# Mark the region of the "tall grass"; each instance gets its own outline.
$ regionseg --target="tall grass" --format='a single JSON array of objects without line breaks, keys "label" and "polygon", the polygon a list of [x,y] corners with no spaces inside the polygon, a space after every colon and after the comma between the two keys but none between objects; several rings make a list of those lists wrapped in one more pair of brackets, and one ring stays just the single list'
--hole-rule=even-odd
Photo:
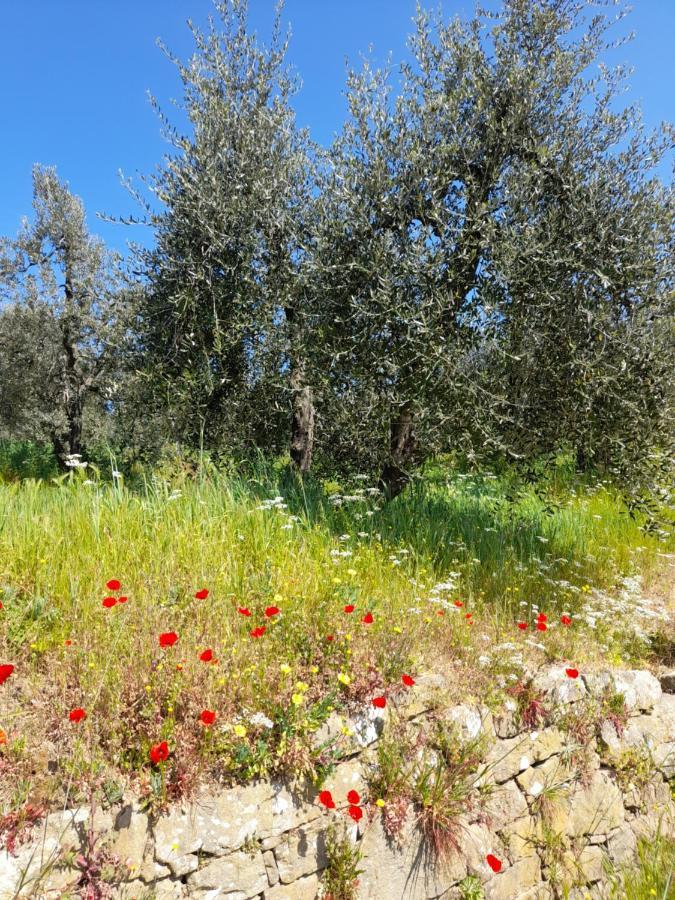
[{"label": "tall grass", "polygon": [[[0,690],[0,721],[17,774],[29,765],[31,748],[48,739],[74,779],[108,764],[129,773],[144,769],[150,744],[166,738],[183,770],[205,765],[227,775],[251,777],[282,765],[281,755],[301,753],[304,737],[335,707],[366,701],[400,683],[401,673],[460,658],[464,667],[501,640],[518,641],[526,654],[530,635],[517,630],[514,623],[545,609],[553,625],[562,612],[575,615],[575,628],[553,628],[531,651],[579,659],[600,651],[626,657],[647,651],[614,611],[586,628],[583,620],[596,588],[613,592],[621,574],[656,571],[673,547],[667,535],[644,535],[607,485],[550,483],[544,492],[516,483],[511,476],[467,475],[442,469],[389,505],[359,480],[350,485],[304,483],[285,471],[261,464],[248,472],[148,475],[129,490],[121,477],[107,483],[80,472],[58,479],[0,484],[0,661],[15,665],[15,673]],[[201,708],[218,711],[218,726],[207,732],[197,723]],[[76,728],[68,720],[69,709],[86,708],[87,719]],[[158,638],[162,632],[177,632],[178,643],[162,650]],[[101,603],[111,593],[129,598],[109,609]],[[105,588],[112,577],[123,582],[119,592]],[[217,662],[205,663],[198,657],[208,648]],[[267,629],[259,638],[250,635],[256,626]],[[194,597],[204,587],[210,592],[205,600]],[[373,624],[360,621],[371,611]]]}]

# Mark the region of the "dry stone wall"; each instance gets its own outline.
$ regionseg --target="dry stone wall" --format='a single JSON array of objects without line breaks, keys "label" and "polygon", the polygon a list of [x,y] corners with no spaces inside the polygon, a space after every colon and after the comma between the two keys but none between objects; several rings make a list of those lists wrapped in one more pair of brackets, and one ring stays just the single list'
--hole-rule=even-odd
[{"label": "dry stone wall", "polygon": [[[326,866],[328,827],[333,819],[348,823],[348,835],[360,848],[359,898],[422,900],[466,897],[469,884],[480,886],[486,900],[534,900],[540,898],[604,896],[607,884],[606,867],[631,862],[638,838],[675,829],[675,807],[671,792],[675,778],[675,678],[666,675],[661,683],[646,671],[616,671],[572,678],[555,666],[539,673],[532,682],[533,693],[554,709],[553,723],[544,728],[522,728],[515,702],[495,716],[480,706],[461,705],[443,709],[444,679],[441,675],[421,677],[405,708],[377,710],[352,721],[354,753],[338,765],[322,788],[331,792],[339,809],[328,811],[317,802],[318,789],[279,783],[262,783],[202,794],[160,816],[151,817],[132,801],[94,815],[93,827],[108,858],[118,859],[121,873],[109,893],[115,898],[228,898],[232,900],[307,900],[322,896],[322,874]],[[458,819],[454,847],[441,865],[410,814],[402,825],[400,847],[391,842],[384,828],[382,810],[372,803],[357,823],[345,816],[346,795],[354,789],[365,799],[378,741],[385,727],[422,726],[435,718],[452,724],[459,741],[484,737],[484,767],[478,772],[483,803]],[[31,842],[0,854],[0,897],[76,897],[75,854],[85,852],[90,813],[86,808],[52,814],[33,831]],[[583,709],[602,695],[622,694],[629,717],[622,728],[610,717],[595,723],[593,735],[583,734]],[[334,715],[316,738],[324,742],[345,725]],[[502,862],[499,873],[488,865],[488,854]]]}]

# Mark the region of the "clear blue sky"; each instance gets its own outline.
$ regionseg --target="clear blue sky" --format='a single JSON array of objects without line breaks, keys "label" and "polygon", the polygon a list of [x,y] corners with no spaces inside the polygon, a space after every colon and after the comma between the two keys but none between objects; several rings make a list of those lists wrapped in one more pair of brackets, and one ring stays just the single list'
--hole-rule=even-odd
[{"label": "clear blue sky", "polygon": [[[84,201],[91,230],[101,235],[109,244],[122,250],[129,238],[145,240],[141,229],[129,229],[96,220],[97,210],[120,215],[140,212],[119,181],[118,170],[128,175],[151,171],[165,151],[157,120],[146,98],[150,89],[167,108],[169,99],[180,95],[175,69],[155,44],[158,36],[182,59],[193,49],[186,18],[203,24],[212,8],[211,0],[0,0],[0,112],[2,119],[0,234],[14,235],[22,216],[31,212],[31,166],[36,162],[56,166],[60,175]],[[376,58],[383,60],[391,50],[394,61],[402,60],[416,0],[287,0],[285,16],[293,31],[289,59],[303,79],[303,88],[296,101],[299,124],[308,125],[315,139],[327,145],[345,116],[344,89],[345,58],[355,61],[372,44]],[[665,119],[675,120],[675,0],[634,0],[635,9],[623,31],[634,30],[637,37],[613,58],[636,68],[629,97],[642,102],[647,123],[655,127]],[[275,0],[250,0],[251,24],[264,38],[268,33]],[[473,0],[442,0],[443,13],[469,15],[474,8]]]}]

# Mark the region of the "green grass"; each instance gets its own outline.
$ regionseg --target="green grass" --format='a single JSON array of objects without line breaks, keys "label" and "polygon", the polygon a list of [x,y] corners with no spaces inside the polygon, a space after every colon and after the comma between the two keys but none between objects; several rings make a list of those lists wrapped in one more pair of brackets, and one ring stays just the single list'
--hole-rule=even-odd
[{"label": "green grass", "polygon": [[[0,726],[7,736],[2,761],[22,796],[36,791],[32,753],[45,744],[57,759],[58,777],[51,781],[74,791],[94,774],[137,780],[162,800],[187,789],[205,772],[234,781],[299,769],[320,780],[329,760],[311,747],[311,736],[332,709],[367,703],[377,694],[394,695],[402,674],[450,661],[466,674],[467,691],[498,695],[519,654],[500,652],[500,641],[518,645],[521,655],[574,659],[581,667],[601,658],[635,662],[649,653],[650,643],[640,636],[641,612],[630,597],[614,607],[618,577],[640,570],[648,579],[658,572],[673,544],[667,535],[644,535],[607,485],[552,478],[536,492],[509,476],[465,475],[438,466],[424,482],[386,506],[361,480],[347,486],[304,484],[285,471],[261,465],[243,475],[213,471],[149,476],[128,489],[120,478],[106,483],[81,472],[59,479],[0,483],[0,661],[16,667],[0,691]],[[552,628],[544,635],[516,629],[516,620],[532,621],[537,611],[546,611]],[[164,739],[169,743],[170,759],[159,767],[149,767],[149,748]],[[205,729],[198,721],[203,708],[217,712],[216,724]],[[172,631],[179,635],[175,646],[160,649],[158,635]],[[108,610],[101,602],[110,593],[130,598]],[[80,706],[88,714],[80,724],[69,722],[69,711]],[[570,629],[557,624],[562,612],[574,617]],[[111,577],[123,582],[118,592],[105,589]],[[198,656],[208,648],[217,662],[203,663]],[[259,639],[250,635],[257,625],[267,629]],[[279,607],[280,615],[265,618],[269,606]],[[193,596],[204,587],[210,592],[204,601]],[[373,612],[373,624],[360,622],[366,612]]]},{"label": "green grass", "polygon": [[675,895],[675,839],[659,833],[653,840],[641,840],[638,844],[638,864],[613,873],[613,883],[611,896],[617,900],[667,900],[671,900]]}]

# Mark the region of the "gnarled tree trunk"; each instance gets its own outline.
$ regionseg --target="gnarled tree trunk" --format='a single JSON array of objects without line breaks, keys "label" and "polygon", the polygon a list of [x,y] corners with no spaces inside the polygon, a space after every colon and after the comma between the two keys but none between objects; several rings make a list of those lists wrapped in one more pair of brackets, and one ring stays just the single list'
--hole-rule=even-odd
[{"label": "gnarled tree trunk", "polygon": [[393,420],[390,427],[390,456],[382,471],[378,485],[388,499],[392,499],[402,492],[411,480],[411,469],[418,460],[418,446],[414,430],[413,405],[409,400],[401,408]]},{"label": "gnarled tree trunk", "polygon": [[311,467],[314,437],[315,414],[312,388],[307,382],[306,362],[298,346],[296,313],[292,306],[287,306],[284,311],[290,329],[291,363],[290,383],[292,392],[292,415],[290,449],[290,455],[293,463],[301,474],[307,474]]}]

